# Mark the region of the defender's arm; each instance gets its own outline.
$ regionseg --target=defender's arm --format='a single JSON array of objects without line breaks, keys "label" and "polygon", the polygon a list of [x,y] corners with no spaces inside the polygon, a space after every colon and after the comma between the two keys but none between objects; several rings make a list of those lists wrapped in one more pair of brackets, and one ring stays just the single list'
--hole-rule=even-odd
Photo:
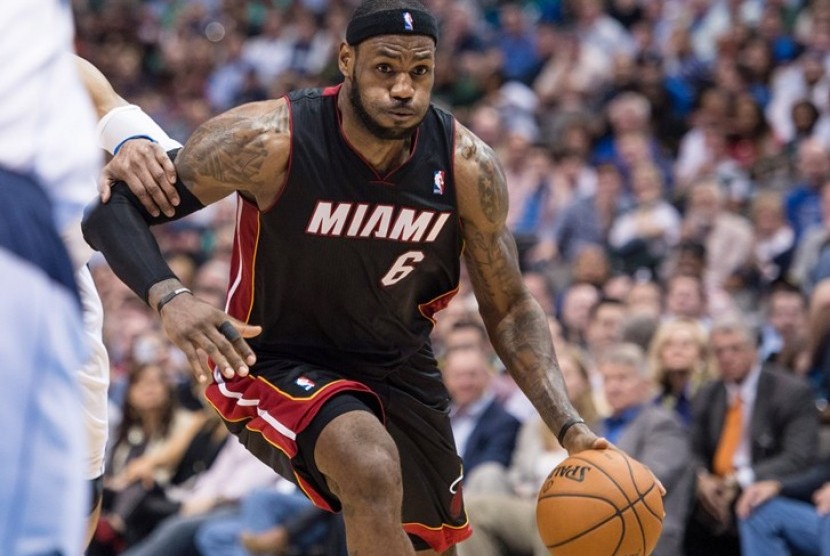
[{"label": "defender's arm", "polygon": [[168,216],[174,215],[174,207],[180,202],[174,186],[176,182],[176,170],[166,151],[181,148],[181,144],[170,138],[152,118],[135,105],[130,104],[118,95],[108,80],[94,65],[80,57],[73,55],[79,73],[96,111],[99,120],[98,127],[99,144],[112,155],[123,148],[129,155],[117,157],[104,168],[99,179],[99,193],[102,203],[110,200],[112,184],[116,181],[124,181],[151,214],[157,216],[162,212]]},{"label": "defender's arm", "polygon": [[[210,120],[197,129],[175,160],[179,178],[175,186],[182,201],[172,217],[151,215],[123,183],[115,185],[111,202],[92,206],[84,221],[83,230],[88,243],[103,253],[115,272],[130,288],[155,308],[163,300],[164,311],[159,310],[167,334],[185,353],[200,379],[209,370],[202,362],[197,350],[204,352],[229,376],[236,370],[244,374],[253,360],[253,352],[240,336],[249,337],[258,333],[258,327],[250,327],[234,321],[221,311],[197,300],[189,295],[170,295],[183,288],[164,260],[149,227],[154,224],[180,218],[235,191],[254,201],[261,207],[269,206],[279,193],[287,167],[290,142],[287,105],[283,99],[242,106]],[[219,327],[230,320],[240,334],[220,333]]]},{"label": "defender's arm", "polygon": [[[508,206],[507,188],[504,173],[493,151],[470,131],[459,125],[456,132],[455,173],[459,211],[463,224],[465,243],[465,260],[475,294],[493,345],[518,385],[531,401],[552,431],[558,433],[566,423],[579,417],[568,398],[562,376],[558,366],[544,312],[525,287],[519,268],[515,242],[505,223]],[[571,452],[608,446],[606,441],[600,440],[582,423],[568,428],[564,437],[565,447]]]}]

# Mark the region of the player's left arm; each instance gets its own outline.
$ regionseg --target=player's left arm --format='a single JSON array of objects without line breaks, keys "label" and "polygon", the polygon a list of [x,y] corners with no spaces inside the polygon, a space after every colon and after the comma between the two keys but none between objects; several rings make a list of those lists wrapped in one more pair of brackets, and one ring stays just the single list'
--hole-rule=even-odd
[{"label": "player's left arm", "polygon": [[[503,170],[493,150],[467,129],[457,123],[455,142],[455,181],[465,244],[465,260],[473,288],[492,343],[513,378],[537,409],[547,425],[554,433],[558,433],[566,422],[579,417],[569,400],[555,354],[545,314],[525,286],[519,268],[515,240],[505,224],[508,207],[507,186]],[[590,448],[604,448],[608,443],[594,435],[585,424],[576,424],[568,429],[564,438],[566,447],[571,453]]]}]

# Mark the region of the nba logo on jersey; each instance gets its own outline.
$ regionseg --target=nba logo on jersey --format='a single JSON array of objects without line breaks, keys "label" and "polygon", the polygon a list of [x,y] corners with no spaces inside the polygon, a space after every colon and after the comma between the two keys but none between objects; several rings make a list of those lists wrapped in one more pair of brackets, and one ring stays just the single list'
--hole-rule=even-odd
[{"label": "nba logo on jersey", "polygon": [[434,173],[434,182],[433,193],[443,195],[445,186],[445,172],[442,170],[436,170]]},{"label": "nba logo on jersey", "polygon": [[317,385],[313,381],[304,376],[301,376],[295,380],[295,383],[306,391],[312,390]]},{"label": "nba logo on jersey", "polygon": [[410,12],[406,11],[403,15],[404,30],[409,31],[414,31],[414,23],[413,18]]}]

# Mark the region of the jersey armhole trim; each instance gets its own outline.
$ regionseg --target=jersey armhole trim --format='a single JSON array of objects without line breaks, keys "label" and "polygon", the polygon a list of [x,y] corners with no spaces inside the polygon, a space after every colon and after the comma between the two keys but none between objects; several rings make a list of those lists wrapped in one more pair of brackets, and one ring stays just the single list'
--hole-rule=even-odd
[{"label": "jersey armhole trim", "polygon": [[288,112],[289,126],[289,151],[285,174],[280,190],[270,205],[259,212],[265,214],[272,210],[278,203],[284,194],[286,189],[288,186],[291,173],[293,156],[294,134],[294,126],[291,100],[288,94],[281,97],[285,99]]}]

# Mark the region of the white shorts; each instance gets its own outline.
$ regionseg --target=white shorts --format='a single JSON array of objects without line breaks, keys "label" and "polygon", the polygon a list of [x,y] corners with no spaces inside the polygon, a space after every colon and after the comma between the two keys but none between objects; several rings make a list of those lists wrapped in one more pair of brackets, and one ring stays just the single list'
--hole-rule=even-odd
[{"label": "white shorts", "polygon": [[110,370],[108,355],[104,345],[102,336],[103,322],[103,307],[88,267],[84,266],[77,272],[76,277],[83,307],[84,330],[89,348],[90,357],[86,364],[79,371],[78,380],[82,390],[85,428],[88,438],[88,454],[84,478],[93,479],[103,474],[106,445],[108,433],[108,391]]}]

